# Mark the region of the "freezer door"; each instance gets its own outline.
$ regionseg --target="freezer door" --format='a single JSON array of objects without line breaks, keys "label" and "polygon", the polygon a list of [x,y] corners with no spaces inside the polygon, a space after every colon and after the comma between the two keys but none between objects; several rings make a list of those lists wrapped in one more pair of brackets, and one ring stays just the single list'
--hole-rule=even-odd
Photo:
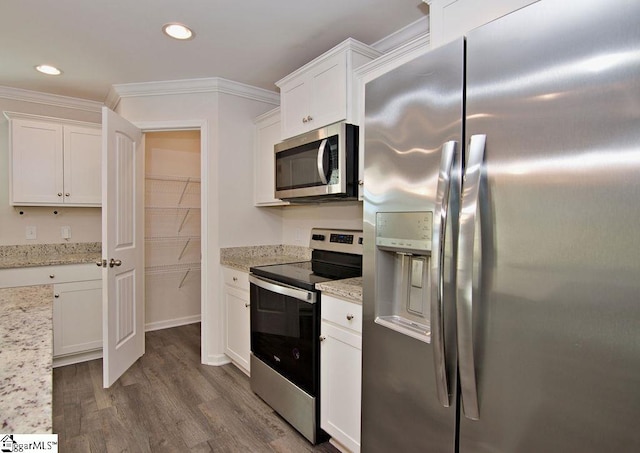
[{"label": "freezer door", "polygon": [[[461,173],[464,41],[460,40],[415,59],[367,84],[365,94],[364,256],[363,261],[363,359],[362,450],[368,452],[455,452],[457,397],[455,331],[455,275],[454,256]],[[440,242],[445,252],[439,253]]]},{"label": "freezer door", "polygon": [[542,1],[467,34],[466,136],[487,135],[480,181],[473,261],[472,330],[478,401],[478,421],[461,416],[460,452],[576,453],[640,451],[640,256],[640,76],[640,1],[620,0],[604,4],[591,0]]}]

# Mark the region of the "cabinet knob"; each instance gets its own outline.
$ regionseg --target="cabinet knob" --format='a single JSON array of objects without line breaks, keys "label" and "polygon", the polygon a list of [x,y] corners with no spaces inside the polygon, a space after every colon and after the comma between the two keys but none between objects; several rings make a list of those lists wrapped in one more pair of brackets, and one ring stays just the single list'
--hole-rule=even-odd
[{"label": "cabinet knob", "polygon": [[364,182],[361,178],[359,181],[358,179],[358,184],[359,186],[363,186],[364,184]]},{"label": "cabinet knob", "polygon": [[347,314],[346,317],[346,319],[350,321],[353,320],[354,316],[353,314]]},{"label": "cabinet knob", "polygon": [[309,114],[307,117],[307,121],[309,122],[313,120],[313,119]]},{"label": "cabinet knob", "polygon": [[319,337],[319,341],[322,342],[326,339],[326,337],[322,335]]},{"label": "cabinet knob", "polygon": [[54,279],[55,277],[55,275],[54,274],[50,274],[49,277],[50,279]]},{"label": "cabinet knob", "polygon": [[236,281],[237,283],[238,279],[237,277],[233,277],[232,279],[235,283]]},{"label": "cabinet knob", "polygon": [[250,307],[250,303],[245,303],[245,307],[247,308]]},{"label": "cabinet knob", "polygon": [[65,193],[65,196],[68,197],[70,196],[70,193]]},{"label": "cabinet knob", "polygon": [[57,196],[58,195],[60,197],[62,197],[63,193],[62,195],[62,192],[58,192]]},{"label": "cabinet knob", "polygon": [[56,298],[59,298],[61,296],[58,294],[54,294],[55,299]]},{"label": "cabinet knob", "polygon": [[302,121],[303,123],[307,123],[308,121],[307,117],[303,117]]}]

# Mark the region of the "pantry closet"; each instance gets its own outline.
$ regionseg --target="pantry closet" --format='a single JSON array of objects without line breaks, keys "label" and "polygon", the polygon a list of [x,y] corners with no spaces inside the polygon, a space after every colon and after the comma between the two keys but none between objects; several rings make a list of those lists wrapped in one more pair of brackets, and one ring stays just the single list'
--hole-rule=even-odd
[{"label": "pantry closet", "polygon": [[200,168],[200,130],[183,130],[179,131],[145,132],[145,327],[147,331],[160,329],[198,322],[201,318],[201,258],[200,237],[201,233]]}]

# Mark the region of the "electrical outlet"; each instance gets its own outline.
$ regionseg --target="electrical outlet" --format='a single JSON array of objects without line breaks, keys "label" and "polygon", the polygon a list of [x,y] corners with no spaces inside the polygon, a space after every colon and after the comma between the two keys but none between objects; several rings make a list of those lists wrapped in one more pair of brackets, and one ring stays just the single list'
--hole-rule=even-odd
[{"label": "electrical outlet", "polygon": [[62,239],[67,239],[67,240],[71,238],[71,230],[70,226],[62,226],[61,229],[61,235]]},{"label": "electrical outlet", "polygon": [[25,237],[28,240],[35,240],[37,237],[37,230],[36,226],[26,226]]}]

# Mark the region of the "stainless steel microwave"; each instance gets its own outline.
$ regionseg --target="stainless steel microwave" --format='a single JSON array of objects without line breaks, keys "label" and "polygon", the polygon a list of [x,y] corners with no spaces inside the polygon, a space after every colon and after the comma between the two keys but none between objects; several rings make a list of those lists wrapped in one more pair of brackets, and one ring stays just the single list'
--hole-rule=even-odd
[{"label": "stainless steel microwave", "polygon": [[358,127],[344,122],[339,122],[286,140],[275,145],[275,198],[295,202],[316,202],[337,199],[357,199],[358,145]]}]

